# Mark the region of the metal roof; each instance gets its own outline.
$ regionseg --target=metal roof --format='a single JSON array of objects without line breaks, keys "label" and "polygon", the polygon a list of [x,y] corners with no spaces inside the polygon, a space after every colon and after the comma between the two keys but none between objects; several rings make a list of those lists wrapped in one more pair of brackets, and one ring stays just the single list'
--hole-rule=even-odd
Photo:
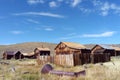
[{"label": "metal roof", "polygon": [[113,49],[111,46],[103,44],[100,44],[98,45],[105,49]]}]

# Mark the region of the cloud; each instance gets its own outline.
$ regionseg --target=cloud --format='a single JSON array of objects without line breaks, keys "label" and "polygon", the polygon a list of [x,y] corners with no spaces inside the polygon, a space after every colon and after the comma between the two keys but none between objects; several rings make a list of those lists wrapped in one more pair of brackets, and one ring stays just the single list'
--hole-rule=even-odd
[{"label": "cloud", "polygon": [[49,5],[52,9],[52,7],[57,7],[57,3],[55,1],[51,1],[50,3],[49,1]]},{"label": "cloud", "polygon": [[32,23],[39,24],[39,22],[35,20],[31,19],[27,19],[27,21]]},{"label": "cloud", "polygon": [[120,14],[120,6],[116,5],[118,4],[107,2],[109,1],[103,2],[99,0],[94,0],[92,1],[93,5],[94,7],[95,5],[96,11],[99,11],[100,13],[100,15],[104,16],[108,16],[106,15],[117,13],[115,14]]},{"label": "cloud", "polygon": [[110,37],[114,35],[116,33],[113,31],[107,31],[109,32],[105,32],[100,34],[84,34],[83,37]]},{"label": "cloud", "polygon": [[91,9],[80,7],[80,10],[84,13],[89,13],[94,11]]},{"label": "cloud", "polygon": [[49,26],[41,26],[43,27],[38,27],[34,29],[36,30],[40,30],[49,31],[53,31],[55,29],[53,27]]},{"label": "cloud", "polygon": [[48,27],[47,27],[43,30],[48,31],[53,31],[55,29]]},{"label": "cloud", "polygon": [[66,17],[58,14],[57,14],[46,12],[25,12],[23,13],[14,13],[11,15],[20,16],[27,16],[31,15],[36,16],[44,16],[49,17],[60,18],[64,18]]},{"label": "cloud", "polygon": [[61,40],[73,39],[78,38],[95,38],[106,37],[110,37],[114,35],[115,33],[115,31],[107,31],[109,32],[105,32],[100,34],[84,34],[82,35],[78,34],[74,33],[76,34],[72,33],[71,34],[73,35],[67,35],[69,36],[58,38]]},{"label": "cloud", "polygon": [[34,4],[42,3],[43,5],[44,1],[45,0],[27,0],[27,3],[31,5]]},{"label": "cloud", "polygon": [[78,4],[82,2],[82,0],[73,0],[72,5],[72,7],[76,7]]},{"label": "cloud", "polygon": [[23,31],[13,30],[15,31],[11,31],[11,33],[16,35],[25,33]]}]

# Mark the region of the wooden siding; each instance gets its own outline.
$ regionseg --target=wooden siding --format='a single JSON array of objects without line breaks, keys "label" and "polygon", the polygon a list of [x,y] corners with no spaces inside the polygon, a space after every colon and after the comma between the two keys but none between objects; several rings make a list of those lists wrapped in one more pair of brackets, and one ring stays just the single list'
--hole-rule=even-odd
[{"label": "wooden siding", "polygon": [[91,58],[91,62],[94,63],[102,62],[106,62],[110,61],[110,56],[116,53],[114,53],[114,50],[109,49],[105,49],[98,45],[96,46],[92,49]]},{"label": "wooden siding", "polygon": [[37,63],[40,64],[44,64],[50,62],[51,62],[51,57],[49,56],[38,56],[37,59]]},{"label": "wooden siding", "polygon": [[61,65],[65,67],[66,66],[74,66],[74,59],[73,54],[66,54],[64,55],[55,55],[54,59],[54,63],[58,65]]},{"label": "wooden siding", "polygon": [[36,48],[34,51],[34,53],[37,59],[37,63],[40,64],[44,64],[52,61],[51,58],[50,54],[50,50],[47,48]]},{"label": "wooden siding", "polygon": [[61,65],[64,66],[73,66],[80,65],[88,63],[90,63],[90,56],[91,50],[87,49],[79,48],[80,49],[76,48],[73,48],[68,46],[61,42],[62,43],[59,43],[55,49],[56,54],[55,57],[55,64]]}]

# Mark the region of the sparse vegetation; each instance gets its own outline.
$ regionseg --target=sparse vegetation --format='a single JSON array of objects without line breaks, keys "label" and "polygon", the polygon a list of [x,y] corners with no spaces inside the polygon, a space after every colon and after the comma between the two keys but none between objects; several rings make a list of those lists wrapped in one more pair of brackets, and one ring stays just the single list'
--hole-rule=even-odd
[{"label": "sparse vegetation", "polygon": [[41,64],[42,65],[37,65],[36,60],[37,59],[28,60],[30,59],[18,60],[1,60],[1,62],[6,62],[10,64],[0,64],[0,80],[120,80],[120,75],[119,77],[120,69],[120,58],[118,57],[113,57],[111,62],[107,62],[102,64],[101,63],[93,64],[89,64],[81,65],[73,67],[62,67],[54,64],[50,64],[54,67],[55,70],[70,71],[74,71],[76,72],[78,71],[83,70],[85,69],[87,73],[86,72],[86,76],[73,77],[65,76],[60,76],[49,74],[41,74],[40,71],[43,65]]}]

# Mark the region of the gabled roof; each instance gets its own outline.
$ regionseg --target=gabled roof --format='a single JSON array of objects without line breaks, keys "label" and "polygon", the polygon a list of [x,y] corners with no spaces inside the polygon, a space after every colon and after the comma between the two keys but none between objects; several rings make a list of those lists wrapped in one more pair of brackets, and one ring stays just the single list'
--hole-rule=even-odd
[{"label": "gabled roof", "polygon": [[14,55],[18,52],[20,51],[6,51],[3,53],[6,53],[8,55]]},{"label": "gabled roof", "polygon": [[115,50],[110,46],[102,44],[96,44],[92,49],[92,50],[97,46],[99,46],[105,49]]},{"label": "gabled roof", "polygon": [[111,46],[103,44],[100,44],[98,45],[105,49],[113,49]]},{"label": "gabled roof", "polygon": [[[61,43],[62,43],[71,48],[78,49],[86,49],[86,47],[85,46],[78,43],[70,42],[60,42],[58,45]],[[56,48],[55,47],[55,49],[56,49]]]},{"label": "gabled roof", "polygon": [[49,50],[51,49],[47,48],[41,47],[43,48],[35,48],[41,51],[51,51]]}]

